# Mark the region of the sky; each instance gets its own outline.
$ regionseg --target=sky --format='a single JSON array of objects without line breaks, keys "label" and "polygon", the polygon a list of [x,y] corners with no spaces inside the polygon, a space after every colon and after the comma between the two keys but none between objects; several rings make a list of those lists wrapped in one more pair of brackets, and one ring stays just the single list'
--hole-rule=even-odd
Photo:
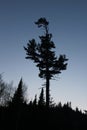
[{"label": "sky", "polygon": [[58,103],[58,102],[62,101],[62,104],[66,103],[67,101],[72,103],[73,108],[77,107],[82,110],[87,110],[87,0],[36,0],[38,1],[32,0],[0,0],[0,73],[3,73],[3,79],[9,84],[12,80],[14,84],[14,86],[17,86],[21,77],[22,77],[24,82],[28,86],[29,98],[31,100],[34,98],[35,94],[39,95],[41,88],[45,81],[45,80],[39,78],[38,76],[39,70],[31,60],[27,60],[25,59],[26,55],[26,53],[22,47],[27,45],[28,41],[35,37],[36,40],[38,44],[39,40],[38,36],[43,34],[43,30],[39,29],[34,23],[36,21],[41,17],[45,17],[49,22],[49,32],[52,33],[53,37],[52,39],[55,44],[56,47],[55,52],[57,57],[61,54],[65,54],[68,59],[68,63],[67,70],[63,71],[60,75],[58,75],[56,79],[51,81],[50,85],[50,89],[51,97],[53,97],[54,102]]}]

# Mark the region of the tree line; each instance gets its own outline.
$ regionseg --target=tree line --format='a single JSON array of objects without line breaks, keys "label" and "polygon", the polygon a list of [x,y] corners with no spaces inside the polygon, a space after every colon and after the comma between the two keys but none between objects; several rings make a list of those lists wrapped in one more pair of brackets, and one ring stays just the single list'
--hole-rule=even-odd
[{"label": "tree line", "polygon": [[[68,102],[63,105],[62,104],[60,101],[58,104],[54,104],[51,102],[48,109],[46,105],[45,97],[44,93],[44,89],[42,87],[38,100],[36,94],[34,100],[29,100],[29,102],[26,101],[25,94],[26,87],[24,84],[22,79],[19,80],[18,87],[14,90],[13,88],[12,91],[7,91],[10,84],[7,85],[3,80],[4,79],[0,78],[0,129],[4,130],[6,129],[12,130],[17,130],[36,129],[47,129],[72,130],[87,130],[87,114],[82,112],[79,108],[77,108],[74,110],[72,109],[71,102]],[[12,93],[13,91],[13,94],[11,96],[10,92]],[[7,90],[6,88],[7,86]]]}]

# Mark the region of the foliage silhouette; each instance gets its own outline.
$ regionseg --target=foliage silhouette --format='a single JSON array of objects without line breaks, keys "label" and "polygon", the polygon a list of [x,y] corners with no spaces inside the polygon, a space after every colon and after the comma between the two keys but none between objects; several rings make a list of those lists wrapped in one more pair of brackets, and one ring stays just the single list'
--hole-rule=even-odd
[{"label": "foliage silhouette", "polygon": [[23,103],[25,103],[24,93],[23,89],[24,91],[23,86],[24,88],[23,84],[22,77],[19,82],[18,87],[16,90],[12,99],[11,104],[12,105],[16,107],[20,107]]},{"label": "foliage silhouette", "polygon": [[15,106],[9,107],[11,106],[4,107],[0,107],[0,124],[1,122],[0,128],[3,130],[7,129],[12,130],[18,130],[35,129],[50,129],[67,130],[87,130],[87,115],[78,110],[78,111],[73,110],[71,107],[66,104],[53,107],[49,107],[49,109],[46,109],[45,105],[44,107],[43,105],[42,110],[38,105],[38,103],[36,106],[32,104],[33,105],[23,103],[19,110],[14,107]]},{"label": "foliage silhouette", "polygon": [[41,91],[38,102],[38,106],[41,107],[45,106],[45,100],[44,93],[44,89],[42,87]]},{"label": "foliage silhouette", "polygon": [[[14,100],[12,100],[14,104],[14,105],[0,106],[0,129],[3,130],[7,129],[12,130],[20,130],[33,129],[37,129],[39,130],[43,128],[44,129],[50,129],[67,130],[87,130],[87,113],[82,113],[82,111],[77,108],[75,109],[77,110],[73,110],[71,106],[71,102],[67,102],[66,104],[62,105],[62,104],[60,101],[58,105],[53,106],[49,106],[49,110],[44,104],[44,94],[43,89],[42,87],[41,92],[38,100],[36,94],[34,100],[29,102],[30,103],[25,103],[25,102],[22,89],[23,85],[23,83],[22,79],[21,79],[18,85],[18,87],[13,97]],[[41,107],[40,105],[41,103]]]},{"label": "foliage silhouette", "polygon": [[13,87],[12,84],[13,86],[12,82],[8,84],[4,82],[3,77],[2,79],[2,74],[0,74],[0,105],[3,106],[7,106],[9,101],[11,101],[13,95],[14,89],[13,91]]},{"label": "foliage silhouette", "polygon": [[49,89],[50,85],[50,81],[56,74],[60,74],[62,70],[66,70],[67,65],[66,61],[68,60],[65,55],[60,55],[59,57],[55,56],[55,52],[52,50],[55,48],[55,44],[54,43],[51,39],[52,39],[52,35],[49,31],[48,27],[49,23],[46,19],[47,18],[41,18],[36,22],[35,23],[39,28],[42,27],[43,27],[44,31],[44,35],[40,36],[39,35],[40,41],[41,42],[37,44],[35,40],[36,39],[29,40],[29,43],[27,43],[27,47],[24,47],[24,49],[26,52],[26,59],[30,59],[34,61],[36,64],[36,65],[39,69],[39,77],[45,79],[46,81],[46,106],[49,107],[50,99]]},{"label": "foliage silhouette", "polygon": [[37,96],[36,94],[32,104],[33,106],[37,106]]},{"label": "foliage silhouette", "polygon": [[3,81],[1,73],[0,75],[0,98],[1,98],[4,92],[5,87],[5,83]]}]

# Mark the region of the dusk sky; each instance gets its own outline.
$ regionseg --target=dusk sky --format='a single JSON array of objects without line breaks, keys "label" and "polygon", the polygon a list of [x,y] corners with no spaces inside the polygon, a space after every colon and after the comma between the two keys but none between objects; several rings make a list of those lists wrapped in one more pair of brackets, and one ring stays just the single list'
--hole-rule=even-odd
[{"label": "dusk sky", "polygon": [[39,29],[34,23],[36,21],[41,17],[46,17],[46,18],[49,22],[49,31],[53,36],[52,40],[53,40],[56,46],[56,47],[55,51],[57,56],[59,56],[59,54],[66,54],[67,58],[69,59],[67,69],[57,76],[56,80],[52,80],[51,83],[50,90],[51,95],[57,104],[60,100],[62,103],[66,103],[67,101],[71,101],[72,105],[73,108],[77,107],[83,110],[87,108],[87,0],[32,0],[0,0],[0,73],[3,73],[3,79],[8,83],[12,81],[16,87],[21,77],[24,79],[23,80],[28,87],[29,91],[29,99],[33,99],[36,93],[38,96],[40,92],[40,88],[45,81],[39,78],[38,75],[38,69],[33,62],[33,61],[25,59],[26,53],[22,47],[27,45],[28,41],[28,40],[35,38],[38,44],[39,40],[38,36],[43,34],[43,30]]}]

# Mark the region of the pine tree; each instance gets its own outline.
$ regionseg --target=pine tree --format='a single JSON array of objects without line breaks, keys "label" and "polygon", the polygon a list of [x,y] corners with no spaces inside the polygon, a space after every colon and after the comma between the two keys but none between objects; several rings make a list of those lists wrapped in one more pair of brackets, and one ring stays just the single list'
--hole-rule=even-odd
[{"label": "pine tree", "polygon": [[38,104],[40,107],[45,106],[45,102],[44,93],[44,89],[42,87],[41,91],[38,102]]},{"label": "pine tree", "polygon": [[23,88],[23,84],[22,77],[20,81],[21,82],[19,82],[17,90],[16,90],[12,99],[12,104],[17,107],[19,106],[20,107],[24,102]]},{"label": "pine tree", "polygon": [[44,30],[44,35],[40,36],[39,35],[40,41],[42,43],[36,43],[35,39],[29,40],[29,43],[27,43],[27,47],[24,47],[24,48],[26,52],[26,59],[30,59],[34,61],[36,64],[36,65],[39,69],[39,77],[45,79],[46,81],[46,106],[49,107],[50,99],[49,89],[50,85],[50,81],[56,74],[60,74],[62,70],[66,70],[67,65],[66,61],[68,60],[65,55],[61,55],[58,57],[55,56],[55,52],[52,50],[55,48],[55,44],[54,43],[51,39],[52,39],[52,34],[49,33],[49,31],[48,27],[49,23],[46,19],[47,18],[40,18],[40,20],[39,18],[37,22],[34,23],[40,28],[41,26]]},{"label": "pine tree", "polygon": [[37,95],[35,95],[35,97],[33,101],[33,106],[36,106],[37,104]]}]

